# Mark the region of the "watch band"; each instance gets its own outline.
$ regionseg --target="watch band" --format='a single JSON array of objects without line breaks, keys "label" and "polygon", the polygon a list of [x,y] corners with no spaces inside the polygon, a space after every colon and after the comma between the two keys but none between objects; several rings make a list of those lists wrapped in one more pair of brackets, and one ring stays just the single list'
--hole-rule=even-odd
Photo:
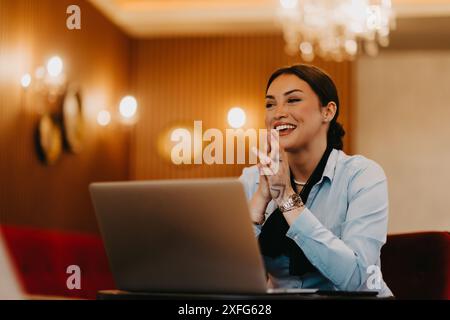
[{"label": "watch band", "polygon": [[304,204],[301,198],[298,194],[295,193],[290,196],[289,196],[287,200],[279,206],[281,212],[285,212],[293,210],[300,207],[304,206]]}]

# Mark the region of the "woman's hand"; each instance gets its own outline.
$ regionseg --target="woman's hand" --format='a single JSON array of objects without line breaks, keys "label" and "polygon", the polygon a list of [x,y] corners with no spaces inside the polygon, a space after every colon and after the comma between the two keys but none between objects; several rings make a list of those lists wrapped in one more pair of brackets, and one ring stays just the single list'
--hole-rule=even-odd
[{"label": "woman's hand", "polygon": [[272,199],[267,178],[263,173],[261,164],[257,164],[260,175],[259,180],[259,185],[257,190],[254,194],[250,202],[250,209],[252,221],[257,224],[262,224],[265,219],[265,211],[269,202]]},{"label": "woman's hand", "polygon": [[290,176],[290,171],[287,156],[284,150],[280,148],[278,141],[278,134],[271,130],[270,151],[268,155],[265,155],[259,152],[260,164],[259,163],[260,173],[264,171],[265,175],[260,175],[260,179],[265,178],[272,199],[280,206],[288,199],[288,197],[295,193],[291,185]]},{"label": "woman's hand", "polygon": [[262,200],[268,204],[272,198],[271,193],[269,187],[269,183],[266,175],[264,175],[263,169],[263,165],[259,162],[257,165],[259,172],[260,177],[259,178],[259,185],[257,191]]}]

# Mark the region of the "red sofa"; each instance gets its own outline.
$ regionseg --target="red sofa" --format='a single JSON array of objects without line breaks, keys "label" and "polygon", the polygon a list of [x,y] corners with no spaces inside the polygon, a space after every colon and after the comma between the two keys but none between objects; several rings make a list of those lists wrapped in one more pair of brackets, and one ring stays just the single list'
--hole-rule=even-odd
[{"label": "red sofa", "polygon": [[[101,238],[95,235],[82,234],[44,230],[13,226],[3,226],[0,230],[9,249],[11,257],[18,270],[18,274],[27,294],[95,299],[97,290],[114,289],[115,286]],[[69,265],[76,265],[80,267],[81,273],[81,289],[68,290],[66,283],[71,274],[65,273]]]},{"label": "red sofa", "polygon": [[[32,294],[95,299],[97,290],[111,289],[115,287],[101,238],[95,235],[91,235],[42,230],[12,226],[3,226],[2,231],[27,293]],[[450,234],[446,232],[425,232],[394,235],[389,235],[387,242],[381,251],[382,270],[384,279],[398,299],[450,299]],[[81,269],[81,290],[69,290],[66,285],[66,281],[70,274],[65,273],[68,265],[78,265]]]},{"label": "red sofa", "polygon": [[384,280],[398,299],[450,299],[450,234],[447,232],[422,232],[420,233],[414,233],[393,235],[389,235],[386,243],[382,249],[381,256],[381,267]]}]

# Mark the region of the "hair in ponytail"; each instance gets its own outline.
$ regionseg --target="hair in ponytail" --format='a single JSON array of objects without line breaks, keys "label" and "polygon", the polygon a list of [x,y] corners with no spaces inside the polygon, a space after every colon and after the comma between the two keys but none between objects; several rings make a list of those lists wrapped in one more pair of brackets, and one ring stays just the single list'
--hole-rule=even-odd
[{"label": "hair in ponytail", "polygon": [[327,135],[327,144],[333,148],[335,149],[342,150],[343,148],[343,138],[345,134],[345,131],[342,125],[335,120],[335,117],[330,124],[330,126]]},{"label": "hair in ponytail", "polygon": [[330,76],[320,69],[314,66],[305,64],[300,64],[284,68],[279,69],[274,72],[269,79],[266,89],[266,92],[273,81],[278,77],[284,74],[291,74],[296,76],[309,84],[309,85],[319,98],[322,107],[327,106],[329,102],[334,102],[337,107],[336,114],[330,123],[327,135],[327,144],[331,147],[340,150],[343,148],[343,139],[345,132],[341,124],[336,121],[339,115],[339,99],[336,87]]}]

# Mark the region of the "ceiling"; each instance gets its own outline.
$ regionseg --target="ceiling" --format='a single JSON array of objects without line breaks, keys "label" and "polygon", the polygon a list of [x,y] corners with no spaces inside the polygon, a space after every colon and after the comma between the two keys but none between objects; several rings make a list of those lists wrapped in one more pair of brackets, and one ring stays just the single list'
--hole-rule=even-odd
[{"label": "ceiling", "polygon": [[[276,9],[279,5],[279,0],[88,0],[130,36],[138,38],[143,38],[177,36],[192,36],[279,32],[279,27],[275,19]],[[426,29],[427,34],[433,34],[441,32],[449,32],[442,29],[450,30],[450,0],[392,0],[398,18],[397,31],[413,35]],[[437,19],[440,23],[428,23]]]}]

